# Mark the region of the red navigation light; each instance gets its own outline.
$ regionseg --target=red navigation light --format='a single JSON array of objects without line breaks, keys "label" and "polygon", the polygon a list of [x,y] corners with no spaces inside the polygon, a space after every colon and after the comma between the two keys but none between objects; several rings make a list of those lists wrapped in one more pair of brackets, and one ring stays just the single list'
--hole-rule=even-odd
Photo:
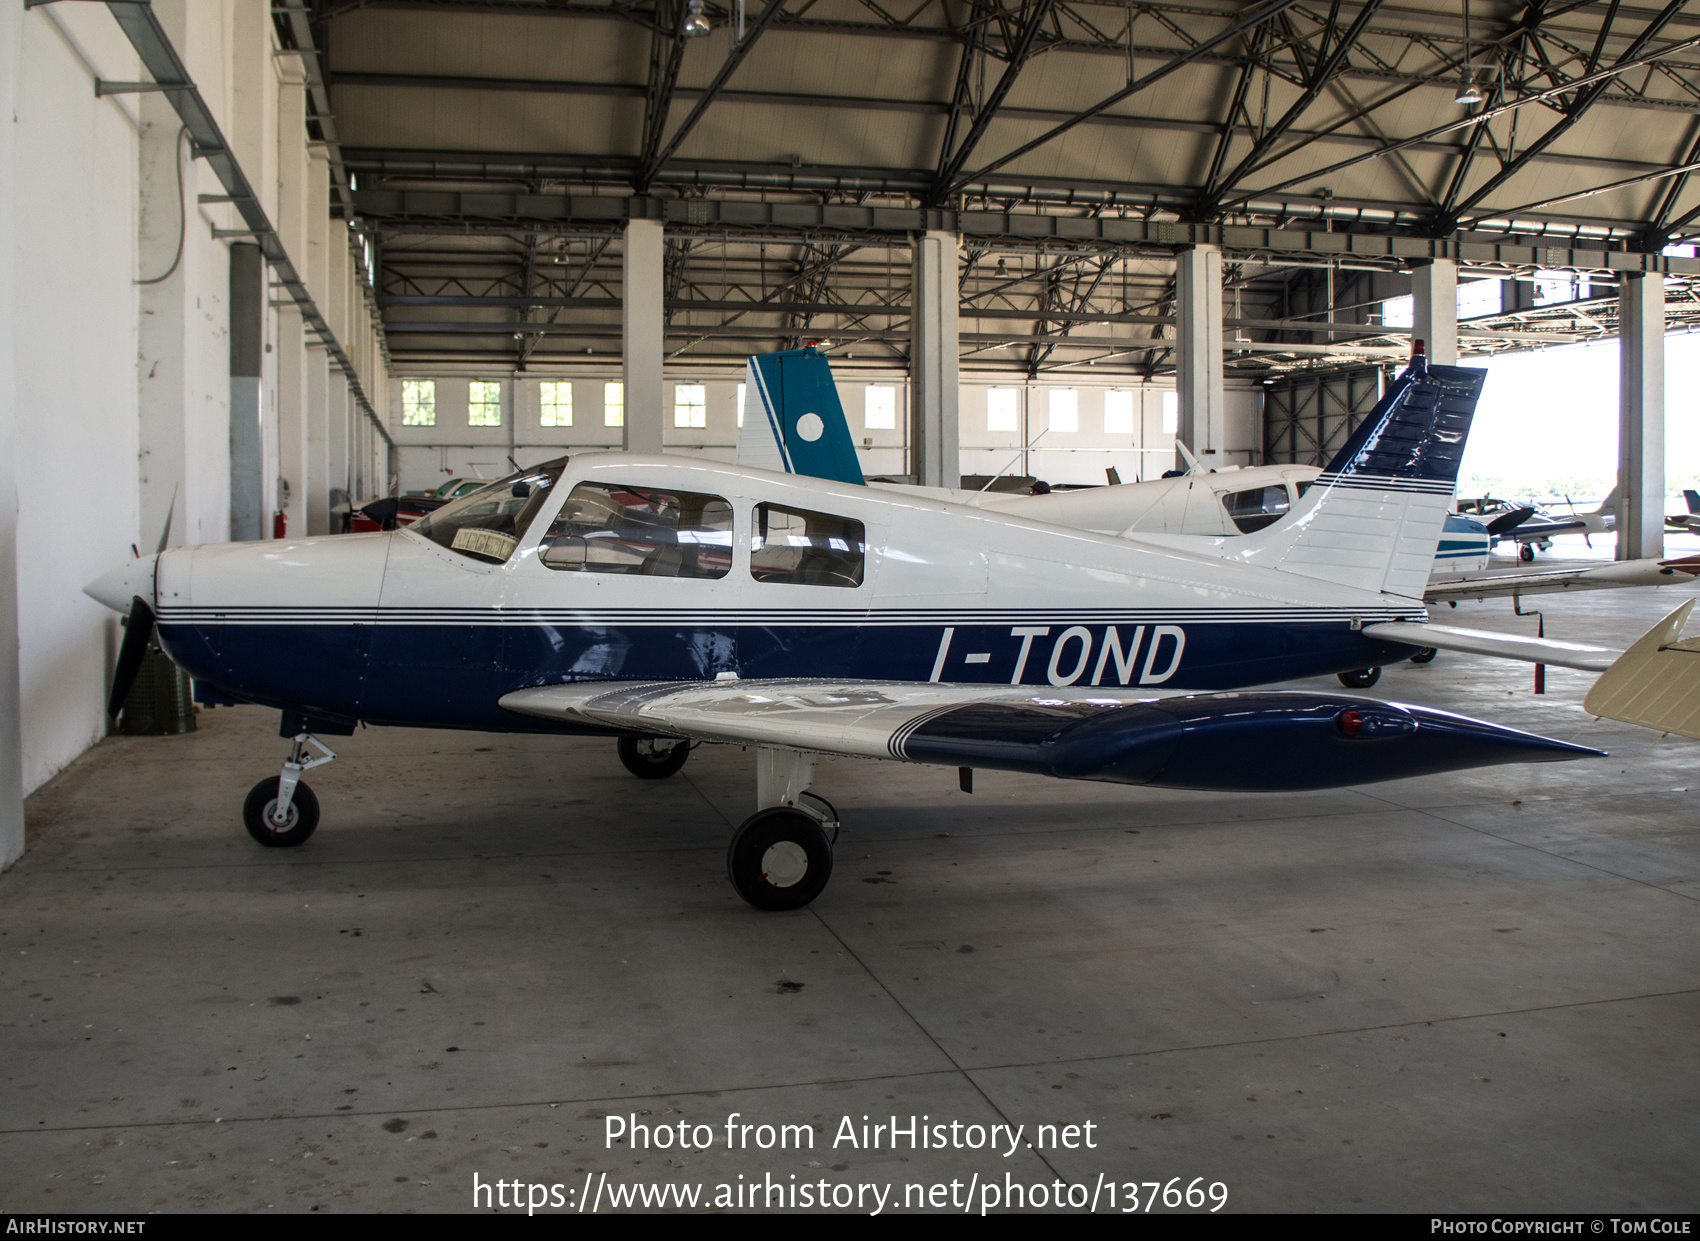
[{"label": "red navigation light", "polygon": [[1421,339],[1414,338],[1412,342],[1412,357],[1425,356],[1425,342]]},{"label": "red navigation light", "polygon": [[1364,719],[1362,713],[1354,709],[1346,709],[1337,718],[1337,726],[1343,735],[1350,737],[1359,735],[1363,727]]}]

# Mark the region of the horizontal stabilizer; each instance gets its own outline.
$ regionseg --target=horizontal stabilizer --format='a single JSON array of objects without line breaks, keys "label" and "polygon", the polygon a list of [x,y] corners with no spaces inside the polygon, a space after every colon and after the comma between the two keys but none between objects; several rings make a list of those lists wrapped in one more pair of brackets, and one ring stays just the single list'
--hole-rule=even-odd
[{"label": "horizontal stabilizer", "polygon": [[1422,597],[1427,603],[1512,597],[1566,591],[1692,584],[1700,573],[1700,555],[1673,559],[1650,558],[1602,564],[1596,567],[1525,573],[1482,573],[1429,582]]},{"label": "horizontal stabilizer", "polygon": [[1400,621],[1364,625],[1362,632],[1367,637],[1404,644],[1539,663],[1588,671],[1606,671],[1619,652],[1607,648],[1548,639],[1420,623]]},{"label": "horizontal stabilizer", "polygon": [[1584,709],[1593,715],[1635,724],[1665,733],[1700,739],[1700,639],[1680,639],[1696,601],[1689,600],[1661,621],[1625,652],[1597,681],[1584,700]]},{"label": "horizontal stabilizer", "polygon": [[1504,763],[1554,761],[1596,755],[1600,752],[1442,711],[1339,694],[1275,692],[1180,695],[1162,698],[1065,687],[1040,693],[1009,686],[810,681],[720,681],[693,683],[643,682],[557,685],[513,691],[500,702],[514,712],[624,731],[956,767],[980,767],[1063,778],[1208,790],[1268,791],[1340,787]]}]

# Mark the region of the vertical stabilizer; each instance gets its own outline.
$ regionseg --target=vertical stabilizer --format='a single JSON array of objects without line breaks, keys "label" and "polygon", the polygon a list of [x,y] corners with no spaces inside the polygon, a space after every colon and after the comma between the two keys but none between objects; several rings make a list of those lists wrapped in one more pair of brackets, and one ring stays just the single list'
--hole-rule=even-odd
[{"label": "vertical stabilizer", "polygon": [[805,349],[750,356],[746,369],[743,426],[738,440],[737,464],[823,478],[860,485],[865,482],[828,361],[813,345]]},{"label": "vertical stabilizer", "polygon": [[1431,571],[1485,372],[1479,369],[1429,365],[1418,354],[1284,521],[1231,541],[1227,548],[1235,558],[1357,588],[1420,599]]}]

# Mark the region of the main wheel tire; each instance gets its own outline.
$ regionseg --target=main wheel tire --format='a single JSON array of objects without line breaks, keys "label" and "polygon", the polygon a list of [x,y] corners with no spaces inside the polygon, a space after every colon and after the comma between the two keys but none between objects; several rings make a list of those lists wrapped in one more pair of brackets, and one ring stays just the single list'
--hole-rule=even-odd
[{"label": "main wheel tire", "polygon": [[683,767],[690,754],[691,746],[689,741],[654,738],[620,737],[617,743],[618,754],[622,763],[630,773],[641,779],[662,779],[673,775]]},{"label": "main wheel tire", "polygon": [[822,828],[811,816],[783,806],[758,812],[737,828],[727,852],[727,872],[737,892],[752,906],[767,911],[795,910],[806,906],[823,891],[832,873],[833,851]]},{"label": "main wheel tire", "polygon": [[1344,687],[1357,689],[1368,688],[1377,683],[1381,674],[1381,670],[1378,666],[1366,669],[1336,674],[1337,678]]},{"label": "main wheel tire", "polygon": [[1525,543],[1519,547],[1519,557],[1521,561],[1526,563],[1534,561],[1535,557],[1535,550],[1532,545]]},{"label": "main wheel tire", "polygon": [[1438,653],[1438,648],[1429,647],[1421,649],[1417,654],[1410,657],[1409,662],[1419,665],[1431,663],[1436,657]]},{"label": "main wheel tire", "polygon": [[275,776],[256,783],[246,798],[243,809],[244,825],[251,836],[261,845],[269,847],[293,847],[304,843],[315,831],[320,819],[320,808],[316,796],[306,783],[298,782],[291,800],[286,826],[279,828],[272,824],[271,815],[278,798],[280,778]]}]

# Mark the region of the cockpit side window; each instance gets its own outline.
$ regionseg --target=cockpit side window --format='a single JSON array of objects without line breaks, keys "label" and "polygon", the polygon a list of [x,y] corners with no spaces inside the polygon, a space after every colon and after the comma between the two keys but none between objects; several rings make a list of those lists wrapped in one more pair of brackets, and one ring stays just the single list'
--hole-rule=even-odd
[{"label": "cockpit side window", "polygon": [[1270,525],[1287,512],[1290,506],[1288,489],[1283,485],[1279,484],[1222,494],[1222,501],[1237,530],[1242,533],[1250,533]]},{"label": "cockpit side window", "polygon": [[540,560],[552,570],[706,579],[723,578],[731,568],[733,509],[724,498],[706,494],[585,481],[574,486],[540,543]]},{"label": "cockpit side window", "polygon": [[855,588],[863,583],[865,552],[865,529],[863,523],[851,518],[763,503],[755,508],[751,545],[751,575],[756,581]]},{"label": "cockpit side window", "polygon": [[411,529],[446,548],[481,562],[506,563],[549,497],[568,460],[564,457],[518,472],[451,501],[415,523]]}]

